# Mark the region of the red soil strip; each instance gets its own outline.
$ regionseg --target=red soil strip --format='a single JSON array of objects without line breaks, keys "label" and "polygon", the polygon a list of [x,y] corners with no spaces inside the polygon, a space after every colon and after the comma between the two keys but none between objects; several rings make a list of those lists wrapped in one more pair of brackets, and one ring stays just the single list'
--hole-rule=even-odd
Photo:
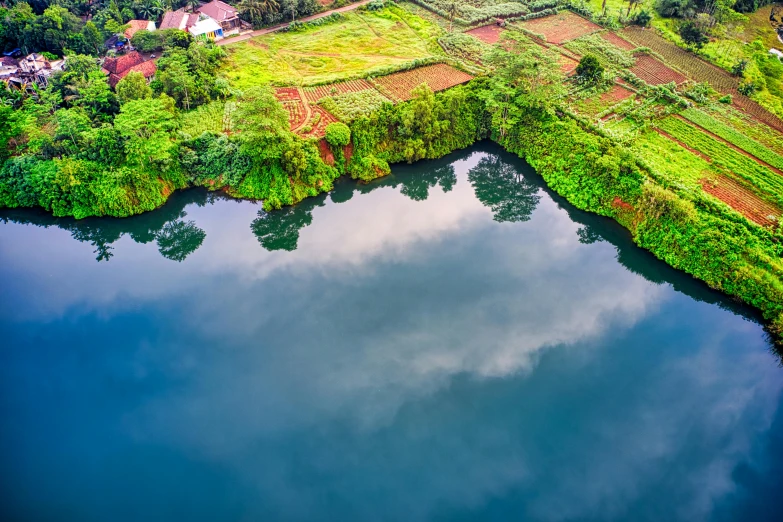
[{"label": "red soil strip", "polygon": [[609,91],[602,93],[600,100],[605,106],[612,106],[632,96],[635,93],[619,85],[615,84]]},{"label": "red soil strip", "polygon": [[473,77],[468,74],[446,64],[441,63],[414,69],[376,78],[375,81],[381,93],[395,102],[411,100],[413,89],[426,82],[433,92],[441,91],[470,81]]},{"label": "red soil strip", "polygon": [[674,137],[668,133],[658,128],[654,128],[653,130],[662,136],[667,138],[673,141],[690,152],[698,156],[703,159],[709,163],[713,163],[712,162],[711,158],[694,148],[690,147],[681,141]]},{"label": "red soil strip", "polygon": [[301,134],[306,137],[325,137],[325,129],[328,124],[338,121],[337,118],[320,106],[315,105],[310,107],[313,115],[308,122],[309,125],[316,117],[316,113],[320,115],[320,118],[316,124],[314,124],[311,131],[306,133],[300,131]]},{"label": "red soil strip", "polygon": [[725,176],[720,176],[717,181],[713,181],[705,179],[701,180],[701,184],[704,191],[722,201],[752,221],[762,226],[774,226],[781,215],[781,211],[773,205],[763,200],[737,182]]},{"label": "red soil strip", "polygon": [[634,50],[637,46],[622,38],[614,32],[608,31],[600,34],[603,39],[619,48],[626,50]]},{"label": "red soil strip", "polygon": [[321,99],[328,96],[333,96],[353,92],[358,92],[366,90],[374,90],[374,87],[366,80],[360,79],[335,83],[314,87],[307,87],[303,88],[304,95],[307,101],[311,103],[315,103]]},{"label": "red soil strip", "polygon": [[558,14],[526,21],[519,23],[521,27],[534,33],[540,34],[545,37],[547,42],[559,45],[569,41],[601,30],[601,27],[586,19],[576,14],[569,11],[564,11]]},{"label": "red soil strip", "polygon": [[328,144],[325,139],[322,139],[318,142],[319,152],[322,159],[327,165],[334,166],[335,162],[334,156]]},{"label": "red soil strip", "polygon": [[767,163],[719,136],[715,134],[694,122],[690,121],[678,114],[675,117],[688,124],[698,128],[702,132],[721,142],[739,153],[751,159],[760,165],[771,170],[779,175],[783,175],[783,171]]},{"label": "red soil strip", "polygon": [[685,76],[673,70],[658,60],[648,55],[644,54],[636,57],[636,64],[628,70],[642,80],[651,85],[660,85],[674,82],[679,85],[687,80]]},{"label": "red soil strip", "polygon": [[275,93],[277,98],[281,103],[288,114],[289,126],[291,130],[295,130],[303,124],[308,117],[308,106],[302,99],[299,90],[293,87],[275,89]]},{"label": "red soil strip", "polygon": [[505,29],[495,24],[475,28],[465,33],[471,35],[477,38],[483,42],[491,45],[497,43],[502,33]]},{"label": "red soil strip", "polygon": [[615,197],[612,203],[613,206],[627,211],[632,211],[634,210],[633,206],[628,203],[624,202],[621,198],[617,197]]},{"label": "red soil strip", "polygon": [[617,114],[613,112],[610,113],[601,118],[600,117],[600,121],[605,122],[612,118]]},{"label": "red soil strip", "polygon": [[558,59],[560,66],[560,71],[565,74],[568,75],[573,72],[576,68],[579,62],[576,60],[565,55],[561,54]]}]

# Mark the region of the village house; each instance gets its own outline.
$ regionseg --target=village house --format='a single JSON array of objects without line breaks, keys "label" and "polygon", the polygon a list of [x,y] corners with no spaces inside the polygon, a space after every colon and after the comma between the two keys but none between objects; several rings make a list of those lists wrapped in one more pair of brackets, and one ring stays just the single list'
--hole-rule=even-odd
[{"label": "village house", "polygon": [[128,29],[125,30],[124,33],[125,38],[129,40],[140,30],[155,31],[156,27],[155,22],[151,21],[143,20],[130,20],[127,25],[129,25]]},{"label": "village house", "polygon": [[237,9],[226,3],[219,0],[213,0],[213,1],[202,5],[195,9],[198,13],[215,21],[221,27],[223,36],[236,33],[242,28],[243,24],[239,17],[239,13]]},{"label": "village house", "polygon": [[118,57],[106,58],[101,69],[109,76],[108,82],[112,89],[116,87],[117,83],[131,72],[139,72],[149,81],[154,75],[157,69],[154,60],[149,60],[145,61],[141,54],[135,51],[129,53]]},{"label": "village house", "polygon": [[196,13],[185,13],[184,8],[174,11],[167,11],[164,15],[159,28],[162,30],[167,29],[176,29],[184,31],[188,31],[192,27],[199,21],[199,15]]},{"label": "village house", "polygon": [[18,77],[25,83],[34,83],[39,87],[46,87],[48,83],[48,79],[54,74],[63,70],[65,60],[61,59],[49,61],[39,53],[33,53],[19,60],[18,65]]},{"label": "village house", "polygon": [[249,24],[240,20],[238,10],[228,4],[215,0],[195,8],[195,12],[189,13],[182,9],[166,12],[160,25],[160,29],[177,29],[190,32],[194,37],[204,39],[219,40],[228,35],[237,33],[243,28],[250,28]]}]

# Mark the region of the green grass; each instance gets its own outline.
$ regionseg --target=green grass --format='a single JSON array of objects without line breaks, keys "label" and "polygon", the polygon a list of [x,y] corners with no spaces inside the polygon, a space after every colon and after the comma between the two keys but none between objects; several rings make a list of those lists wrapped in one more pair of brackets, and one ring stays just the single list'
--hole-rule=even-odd
[{"label": "green grass", "polygon": [[377,12],[349,12],[338,22],[298,32],[277,32],[225,47],[229,57],[222,70],[233,86],[241,89],[264,83],[280,85],[310,85],[359,77],[376,70],[403,65],[414,60],[434,56],[439,50],[436,40],[442,31],[435,25],[394,5]]},{"label": "green grass", "polygon": [[654,173],[670,182],[694,189],[699,187],[699,180],[705,177],[705,174],[714,172],[709,162],[684,148],[675,142],[651,130],[644,133],[634,140],[631,148],[633,152],[646,161]]},{"label": "green grass", "polygon": [[319,104],[335,116],[341,121],[348,123],[361,116],[370,114],[377,111],[385,104],[392,102],[374,89],[369,89],[363,91],[346,93],[334,96],[326,97],[319,101]]},{"label": "green grass", "polygon": [[692,122],[704,128],[772,166],[783,169],[783,157],[770,150],[754,140],[735,130],[729,126],[716,120],[700,110],[691,108],[684,111],[681,115]]}]

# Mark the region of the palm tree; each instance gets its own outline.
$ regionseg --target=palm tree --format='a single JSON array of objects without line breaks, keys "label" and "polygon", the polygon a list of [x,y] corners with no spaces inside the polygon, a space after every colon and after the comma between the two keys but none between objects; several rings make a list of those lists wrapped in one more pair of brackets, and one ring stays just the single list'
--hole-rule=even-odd
[{"label": "palm tree", "polygon": [[643,0],[627,0],[629,4],[629,7],[626,16],[626,18],[628,18],[632,9],[632,8],[637,7],[639,3]]},{"label": "palm tree", "polygon": [[239,5],[240,11],[253,21],[260,23],[263,19],[264,15],[271,13],[279,9],[279,3],[275,0],[242,0]]},{"label": "palm tree", "polygon": [[193,11],[198,7],[202,4],[201,3],[200,0],[186,0],[186,1],[185,5],[190,8],[191,11]]},{"label": "palm tree", "polygon": [[150,2],[148,2],[149,8],[156,19],[160,18],[168,9],[168,3],[164,0],[153,0]]},{"label": "palm tree", "polygon": [[449,17],[449,27],[448,32],[451,32],[454,19],[458,13],[458,6],[456,2],[452,1],[447,7],[447,13]]}]

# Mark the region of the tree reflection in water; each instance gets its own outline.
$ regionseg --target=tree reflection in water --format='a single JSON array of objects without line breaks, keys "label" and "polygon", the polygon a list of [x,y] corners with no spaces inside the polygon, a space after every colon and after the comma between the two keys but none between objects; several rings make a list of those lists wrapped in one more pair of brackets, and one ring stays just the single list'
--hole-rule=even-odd
[{"label": "tree reflection in water", "polygon": [[480,160],[477,166],[470,170],[468,179],[474,189],[476,197],[486,206],[492,210],[496,222],[521,222],[528,221],[540,200],[539,187],[525,177],[521,169],[515,165],[503,160],[499,155],[487,155]]},{"label": "tree reflection in water", "polygon": [[210,193],[200,189],[175,193],[166,204],[158,210],[127,218],[88,218],[80,220],[54,217],[40,209],[7,209],[0,211],[0,221],[22,224],[29,224],[46,228],[55,227],[69,231],[75,240],[89,243],[94,247],[97,261],[109,261],[113,256],[113,244],[126,234],[136,242],[144,244],[156,241],[160,252],[165,258],[180,262],[200,247],[207,234],[192,221],[183,221],[187,214],[183,208],[194,203],[201,207],[212,203],[223,196],[216,193]]}]

